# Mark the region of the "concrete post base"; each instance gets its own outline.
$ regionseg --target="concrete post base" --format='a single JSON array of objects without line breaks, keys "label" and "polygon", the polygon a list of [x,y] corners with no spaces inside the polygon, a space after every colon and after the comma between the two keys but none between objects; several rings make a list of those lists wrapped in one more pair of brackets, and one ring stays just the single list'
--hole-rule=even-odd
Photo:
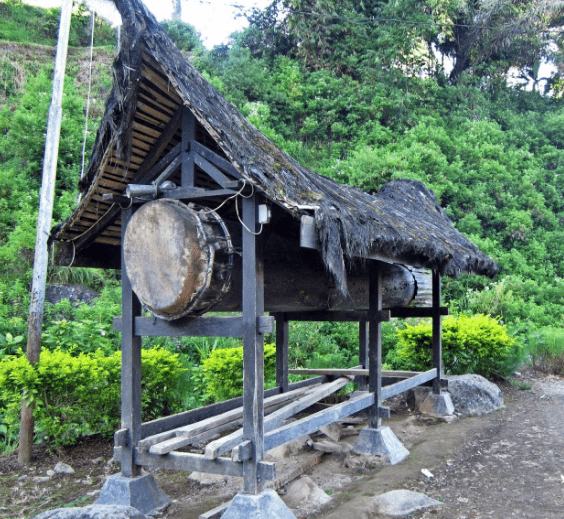
[{"label": "concrete post base", "polygon": [[450,394],[441,392],[440,394],[436,394],[431,391],[420,406],[419,409],[421,413],[440,416],[452,415],[454,412],[454,408]]},{"label": "concrete post base", "polygon": [[291,511],[285,504],[274,490],[270,489],[256,495],[253,495],[240,493],[236,495],[223,515],[221,519],[297,519]]},{"label": "concrete post base", "polygon": [[99,505],[104,505],[109,504],[130,506],[135,508],[145,515],[153,513],[165,507],[171,501],[158,486],[152,475],[146,474],[139,477],[131,478],[123,477],[119,473],[108,478],[102,487],[99,498],[94,504]]},{"label": "concrete post base", "polygon": [[409,455],[409,451],[403,446],[389,427],[385,426],[377,429],[365,428],[361,431],[358,439],[352,450],[353,453],[361,455],[373,455],[387,458],[386,464],[390,465],[394,465],[401,462]]}]

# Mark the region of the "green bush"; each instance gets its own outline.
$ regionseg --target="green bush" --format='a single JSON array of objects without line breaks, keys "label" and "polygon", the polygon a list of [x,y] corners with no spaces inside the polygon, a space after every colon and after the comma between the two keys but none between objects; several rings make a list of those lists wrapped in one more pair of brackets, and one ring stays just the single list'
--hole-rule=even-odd
[{"label": "green bush", "polygon": [[[512,368],[506,364],[508,360],[519,356],[520,346],[513,338],[509,336],[504,325],[500,324],[499,320],[482,314],[471,316],[461,315],[457,317],[449,317],[443,320],[442,346],[443,350],[443,362],[445,373],[457,375],[467,373],[476,373],[490,378],[495,374],[505,376]],[[418,371],[430,369],[432,365],[432,325],[429,321],[413,326],[408,325],[405,329],[398,331],[398,354],[406,363],[409,368]]]},{"label": "green bush", "polygon": [[[35,403],[36,433],[39,439],[46,441],[50,447],[56,449],[62,445],[73,444],[81,435],[97,433],[108,434],[120,427],[120,395],[121,351],[105,357],[101,351],[90,354],[73,355],[69,352],[58,350],[51,352],[45,349],[37,366],[32,367],[24,355],[6,357],[0,363],[0,415],[4,427],[0,429],[0,441],[5,443],[19,426],[19,414],[22,396]],[[162,349],[142,350],[142,416],[145,421],[180,411],[180,395],[175,389],[177,380],[182,376],[183,368],[176,355]]]},{"label": "green bush", "polygon": [[[230,399],[242,395],[243,391],[243,347],[220,349],[213,350],[208,358],[203,361],[204,375],[207,385],[206,392],[216,401],[220,401]],[[264,349],[264,372],[265,388],[275,387],[276,359],[276,347],[272,344],[265,344]]]}]

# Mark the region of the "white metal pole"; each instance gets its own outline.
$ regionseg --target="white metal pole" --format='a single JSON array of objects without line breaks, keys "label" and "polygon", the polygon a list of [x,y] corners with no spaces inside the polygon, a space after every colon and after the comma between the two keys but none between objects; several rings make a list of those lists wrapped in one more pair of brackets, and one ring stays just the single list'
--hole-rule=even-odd
[{"label": "white metal pole", "polygon": [[[36,240],[30,310],[28,325],[27,358],[32,365],[39,361],[41,349],[41,330],[48,262],[48,241],[52,218],[59,141],[62,116],[62,101],[72,6],[72,0],[63,0],[61,11],[53,81],[52,98],[48,118],[38,218]],[[20,440],[18,460],[21,465],[31,462],[31,448],[33,440],[34,423],[33,418],[33,404],[22,399],[22,406],[20,430]]]}]

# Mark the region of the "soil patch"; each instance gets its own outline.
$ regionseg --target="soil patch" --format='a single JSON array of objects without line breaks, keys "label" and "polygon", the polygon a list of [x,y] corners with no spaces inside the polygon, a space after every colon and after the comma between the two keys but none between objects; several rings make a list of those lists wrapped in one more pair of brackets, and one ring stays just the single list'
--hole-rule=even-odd
[{"label": "soil patch", "polygon": [[[406,489],[421,492],[444,503],[440,508],[414,513],[412,518],[467,519],[520,517],[530,519],[562,518],[564,503],[564,379],[528,371],[511,384],[502,385],[506,407],[500,411],[478,418],[468,418],[449,424],[411,413],[404,399],[396,397],[392,403],[392,418],[386,422],[410,452],[410,456],[399,465],[385,466],[372,459],[365,465],[350,463],[351,454],[325,454],[319,463],[308,468],[305,473],[333,499],[320,509],[306,505],[293,511],[297,517],[332,519],[378,519],[371,506],[373,497],[394,489]],[[41,446],[35,446],[33,465],[24,468],[18,467],[16,455],[0,458],[0,518],[28,518],[42,511],[63,506],[84,506],[93,502],[105,478],[118,471],[118,466],[111,462],[112,442],[94,436],[73,447],[51,455]],[[195,519],[201,514],[231,499],[243,486],[239,478],[219,478],[204,485],[191,480],[188,473],[160,470],[153,473],[160,487],[174,501],[160,516],[171,519]],[[278,468],[279,475],[312,458],[313,452],[306,448],[281,463]],[[56,475],[41,481],[59,460],[68,464],[77,472],[73,475]],[[351,443],[357,441],[354,434],[343,439]],[[430,471],[434,478],[424,477],[422,469]],[[279,490],[283,497],[287,486]]]}]

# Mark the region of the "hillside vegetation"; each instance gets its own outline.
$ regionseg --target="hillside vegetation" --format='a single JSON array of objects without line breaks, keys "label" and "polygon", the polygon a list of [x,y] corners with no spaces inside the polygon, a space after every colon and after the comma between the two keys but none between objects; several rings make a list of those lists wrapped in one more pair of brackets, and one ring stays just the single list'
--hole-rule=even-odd
[{"label": "hillside vegetation", "polygon": [[[250,28],[233,35],[229,43],[206,51],[193,27],[175,22],[166,24],[167,31],[209,81],[266,135],[295,158],[321,174],[372,192],[390,179],[411,178],[420,180],[433,190],[459,230],[499,263],[500,270],[495,280],[472,276],[444,280],[444,301],[455,317],[490,315],[506,335],[502,357],[484,360],[489,376],[510,374],[522,361],[530,361],[549,370],[562,370],[564,354],[564,111],[561,77],[557,71],[545,82],[538,77],[538,62],[547,58],[560,68],[560,42],[554,28],[563,25],[560,1],[540,16],[533,1],[499,0],[492,12],[476,12],[454,0],[350,1],[276,0],[268,9],[248,14]],[[58,10],[43,10],[4,0],[0,2],[0,359],[0,381],[7,385],[0,399],[0,446],[14,447],[18,427],[17,400],[20,392],[34,389],[18,377],[27,331],[26,323],[47,112],[50,104],[52,64],[58,19]],[[119,337],[111,329],[112,316],[119,315],[119,273],[51,267],[48,282],[80,282],[102,292],[95,305],[72,307],[66,302],[46,309],[43,348],[57,353],[59,362],[82,355],[109,359],[119,347]],[[74,15],[65,88],[54,223],[68,215],[76,203],[89,76],[89,17],[80,10]],[[236,340],[172,339],[146,339],[144,348],[166,350],[174,356],[179,382],[166,409],[187,409],[218,398],[223,392],[201,365],[217,350],[238,345]],[[301,323],[292,329],[291,363],[296,366],[335,367],[355,364],[356,327],[348,324]],[[91,97],[85,148],[90,149],[111,83],[111,64],[114,55],[115,31],[98,20],[96,24]],[[415,365],[405,338],[419,336],[418,322],[384,323],[384,350],[388,366],[400,369]],[[69,439],[83,433],[112,430],[116,416],[101,417],[103,425],[73,423]],[[464,323],[464,334],[480,336],[481,356],[489,356],[482,316]],[[450,353],[449,370],[456,372],[478,366],[464,358],[465,344],[457,339],[456,353]],[[507,86],[506,73],[514,65],[535,89]],[[53,383],[53,393],[38,400],[40,408],[60,407],[62,389]],[[453,58],[454,70],[445,73],[430,46]],[[58,438],[47,419],[39,423],[38,440]],[[549,34],[558,49],[548,54],[546,43]],[[475,21],[488,19],[489,31]],[[522,29],[504,33],[511,24]],[[476,27],[461,34],[472,20]]]}]

